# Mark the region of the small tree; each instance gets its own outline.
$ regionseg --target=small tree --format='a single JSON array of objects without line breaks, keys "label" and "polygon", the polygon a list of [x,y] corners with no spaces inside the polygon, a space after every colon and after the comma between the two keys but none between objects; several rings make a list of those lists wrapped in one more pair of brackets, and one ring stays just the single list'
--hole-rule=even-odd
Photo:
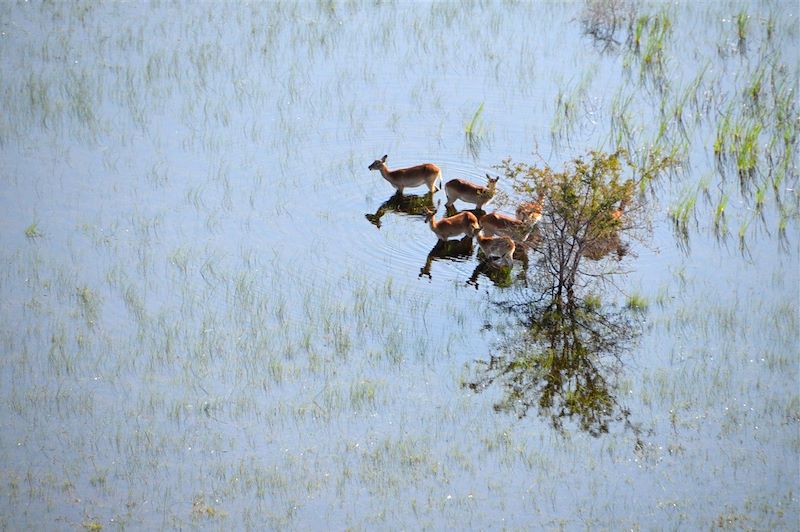
[{"label": "small tree", "polygon": [[619,259],[628,252],[619,235],[640,236],[648,228],[640,194],[636,194],[635,167],[623,150],[613,154],[590,152],[586,158],[577,158],[562,171],[556,171],[548,166],[540,167],[505,160],[501,166],[507,177],[513,180],[515,189],[540,205],[541,217],[536,226],[534,249],[540,261],[539,277],[548,285],[554,299],[559,300],[574,293],[582,282],[595,280],[620,271],[618,260],[601,260],[606,258]]}]

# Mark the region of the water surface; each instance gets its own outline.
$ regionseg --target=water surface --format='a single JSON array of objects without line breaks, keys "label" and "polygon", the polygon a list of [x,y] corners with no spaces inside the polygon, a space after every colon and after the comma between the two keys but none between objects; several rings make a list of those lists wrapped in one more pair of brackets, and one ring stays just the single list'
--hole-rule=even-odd
[{"label": "water surface", "polygon": [[[792,155],[778,179],[784,135],[777,118],[762,129],[754,178],[741,185],[733,162],[718,162],[713,147],[724,116],[748,116],[741,96],[762,72],[764,116],[774,116],[779,93],[797,121],[798,11],[792,2],[751,2],[637,5],[638,16],[670,20],[660,57],[648,68],[619,29],[611,45],[584,33],[584,4],[349,4],[327,3],[138,4],[77,2],[3,4],[0,27],[2,116],[0,122],[1,347],[0,524],[3,528],[123,528],[294,529],[711,528],[792,529],[798,521],[798,301],[797,158]],[[475,249],[453,260],[433,260],[421,277],[436,239],[419,215],[385,211],[379,228],[368,220],[395,191],[367,165],[385,153],[392,168],[430,161],[442,167],[444,177],[480,180],[505,158],[558,167],[592,149],[615,150],[618,143],[638,154],[661,144],[680,158],[680,168],[647,188],[653,227],[602,300],[621,310],[632,293],[648,302],[632,342],[609,377],[615,399],[637,429],[614,421],[607,433],[592,435],[568,418],[560,431],[535,407],[520,415],[496,410],[506,391],[499,381],[477,393],[465,385],[517,330],[516,321],[495,304],[517,296],[521,281],[503,288],[481,273]],[[684,235],[676,234],[671,216],[691,192],[698,198]],[[515,192],[501,179],[497,208],[512,213]],[[740,13],[746,20],[744,44],[736,32]],[[473,138],[464,133],[482,104]],[[525,275],[518,260],[511,277]]]}]

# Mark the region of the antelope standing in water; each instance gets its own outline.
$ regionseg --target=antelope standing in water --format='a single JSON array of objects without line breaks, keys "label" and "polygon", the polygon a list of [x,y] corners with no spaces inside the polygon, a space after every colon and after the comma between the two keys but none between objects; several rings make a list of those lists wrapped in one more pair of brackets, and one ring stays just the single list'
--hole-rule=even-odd
[{"label": "antelope standing in water", "polygon": [[527,239],[533,228],[531,222],[526,222],[508,215],[495,211],[481,217],[479,222],[482,230],[488,236],[498,235],[511,237],[512,239],[523,241]]},{"label": "antelope standing in water", "polygon": [[380,159],[376,160],[369,166],[369,170],[379,170],[382,176],[386,180],[402,195],[404,188],[410,188],[425,185],[427,186],[431,194],[436,190],[436,182],[441,179],[441,170],[434,164],[428,163],[402,169],[389,170],[386,161],[389,155],[385,155]]},{"label": "antelope standing in water", "polygon": [[500,177],[493,178],[487,174],[488,182],[487,186],[481,186],[462,179],[454,179],[447,182],[445,186],[445,190],[447,198],[446,208],[452,207],[455,201],[459,200],[476,205],[476,209],[482,209],[482,206],[490,202],[494,196],[496,191],[496,184]]},{"label": "antelope standing in water", "polygon": [[474,233],[479,245],[487,257],[491,260],[501,259],[509,265],[513,264],[513,254],[516,248],[514,240],[507,236],[484,236],[479,228],[475,228]]},{"label": "antelope standing in water", "polygon": [[[475,215],[470,212],[462,212],[453,216],[443,218],[438,221],[435,220],[435,211],[429,209],[426,214],[426,222],[428,222],[431,229],[437,236],[439,240],[445,241],[452,237],[457,236],[462,234],[471,235],[477,230],[479,230],[479,224]],[[437,202],[437,209],[440,203],[441,202]]]},{"label": "antelope standing in water", "polygon": [[527,222],[532,224],[538,222],[542,216],[544,204],[544,195],[540,193],[538,199],[533,202],[524,202],[519,205],[516,210],[516,214],[518,219],[524,222]]}]

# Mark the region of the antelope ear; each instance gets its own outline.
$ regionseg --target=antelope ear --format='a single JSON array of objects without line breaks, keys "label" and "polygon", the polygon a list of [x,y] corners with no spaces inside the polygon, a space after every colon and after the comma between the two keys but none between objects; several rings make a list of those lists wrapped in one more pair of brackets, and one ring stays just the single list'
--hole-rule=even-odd
[{"label": "antelope ear", "polygon": [[383,162],[387,162],[386,161],[388,157],[388,155],[386,154],[382,157],[381,161]]}]

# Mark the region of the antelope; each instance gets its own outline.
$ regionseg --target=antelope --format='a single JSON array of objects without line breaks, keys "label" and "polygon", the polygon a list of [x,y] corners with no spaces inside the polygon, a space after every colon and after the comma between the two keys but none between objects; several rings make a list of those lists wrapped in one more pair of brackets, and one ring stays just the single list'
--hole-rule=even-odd
[{"label": "antelope", "polygon": [[612,219],[616,221],[620,221],[623,215],[625,209],[627,205],[627,201],[624,197],[620,202],[618,208],[611,212]]},{"label": "antelope", "polygon": [[[437,236],[439,240],[446,241],[451,237],[463,234],[471,235],[480,228],[477,218],[473,213],[465,211],[450,217],[443,218],[438,221],[435,220],[435,211],[428,210],[426,214],[426,221],[429,225],[431,229]],[[438,208],[440,200],[437,205]]]},{"label": "antelope", "polygon": [[475,228],[474,234],[477,239],[479,246],[490,260],[502,259],[510,265],[513,261],[513,254],[516,248],[514,240],[507,236],[484,236],[479,228]]},{"label": "antelope", "polygon": [[494,196],[496,191],[496,184],[500,177],[493,178],[487,174],[488,181],[488,185],[484,187],[462,179],[454,179],[447,182],[445,186],[445,190],[447,198],[446,208],[452,207],[455,201],[459,199],[468,203],[474,203],[477,209],[490,202]]},{"label": "antelope", "polygon": [[480,222],[481,229],[489,236],[495,235],[508,236],[513,239],[525,241],[531,233],[532,228],[530,224],[511,216],[494,211],[481,217]]},{"label": "antelope", "polygon": [[369,166],[369,170],[379,170],[382,176],[386,180],[402,195],[404,188],[408,188],[420,186],[424,184],[428,187],[431,194],[437,190],[436,182],[441,180],[441,170],[434,164],[428,163],[406,168],[396,169],[390,171],[385,163],[389,155],[385,155],[380,159],[376,160]]},{"label": "antelope", "polygon": [[524,202],[519,205],[516,210],[516,214],[518,219],[524,222],[535,223],[541,219],[543,210],[544,198],[543,194],[540,194],[536,202]]}]

